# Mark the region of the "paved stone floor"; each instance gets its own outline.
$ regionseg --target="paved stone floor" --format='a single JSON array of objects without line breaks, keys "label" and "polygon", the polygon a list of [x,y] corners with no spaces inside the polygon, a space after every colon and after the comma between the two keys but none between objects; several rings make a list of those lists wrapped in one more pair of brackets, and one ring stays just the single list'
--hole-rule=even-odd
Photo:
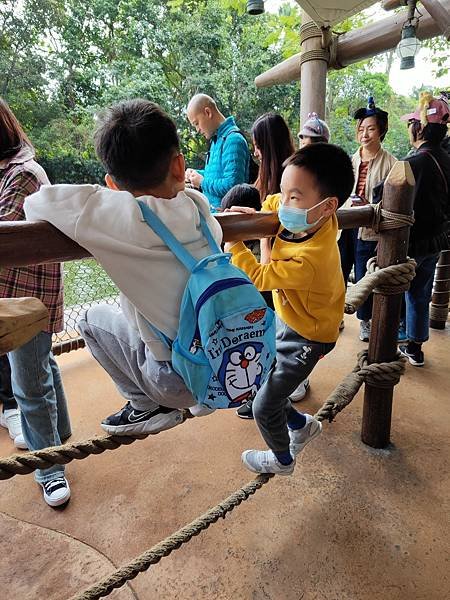
[{"label": "paved stone floor", "polygon": [[[305,452],[292,477],[275,478],[227,517],[108,597],[114,600],[442,600],[450,598],[449,523],[449,474],[450,328],[442,332],[433,331],[426,349],[427,365],[422,369],[410,367],[395,393],[391,447],[380,452],[362,445],[359,435],[362,403],[361,393]],[[223,411],[202,419],[192,420],[175,429],[119,449],[72,463],[66,468],[74,496],[65,511],[55,511],[45,505],[31,474],[0,482],[0,597],[5,600],[67,600],[184,525],[253,478],[240,464],[240,452],[247,447],[264,447],[252,422],[239,420],[232,411]],[[109,379],[83,349],[59,358],[70,404],[75,441],[100,434],[99,420],[121,406],[122,401]],[[365,345],[358,341],[356,318],[346,317],[346,327],[334,352],[323,360],[311,378],[311,392],[302,405],[306,412],[314,412],[341,378],[354,366],[356,352]],[[6,431],[0,429],[0,456],[14,451]]]}]

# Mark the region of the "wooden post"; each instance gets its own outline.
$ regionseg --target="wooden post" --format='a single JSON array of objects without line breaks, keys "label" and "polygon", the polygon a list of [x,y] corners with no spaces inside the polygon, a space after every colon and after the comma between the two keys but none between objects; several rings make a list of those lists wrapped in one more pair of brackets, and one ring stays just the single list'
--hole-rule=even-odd
[{"label": "wooden post", "polygon": [[[341,68],[387,51],[396,47],[400,41],[402,26],[407,17],[407,11],[401,11],[358,29],[352,30],[338,37],[336,51],[336,62],[330,62],[329,68]],[[300,79],[300,60],[301,54],[296,54],[271,68],[255,78],[255,86],[260,87],[268,87],[285,83]],[[421,7],[422,15],[416,34],[421,41],[441,34],[440,27],[427,11]],[[450,13],[450,0],[441,0],[442,7]]]},{"label": "wooden post", "polygon": [[300,127],[306,121],[310,112],[316,112],[320,118],[325,119],[326,81],[329,55],[327,50],[322,47],[322,33],[309,16],[302,10],[302,24],[300,30],[301,41],[300,70],[300,92],[301,96],[300,117]]},{"label": "wooden post", "polygon": [[450,289],[450,250],[445,250],[441,252],[436,268],[433,293],[431,302],[430,313],[430,327],[436,329],[445,329],[449,311]]},{"label": "wooden post", "polygon": [[[392,295],[375,294],[368,354],[369,363],[391,361],[395,359],[397,352],[397,339],[400,316],[402,293]],[[393,387],[380,387],[366,382],[365,389],[361,440],[373,448],[383,448],[389,445],[393,391]],[[397,213],[411,215],[413,211],[413,191],[415,180],[409,163],[399,161],[392,168],[385,182],[383,197],[383,207],[387,210]],[[378,245],[377,264],[381,267],[402,263],[406,261],[409,236],[409,226],[381,232]]]},{"label": "wooden post", "polygon": [[450,40],[450,12],[446,3],[439,0],[421,0],[423,5],[435,21],[443,35],[447,40]]}]

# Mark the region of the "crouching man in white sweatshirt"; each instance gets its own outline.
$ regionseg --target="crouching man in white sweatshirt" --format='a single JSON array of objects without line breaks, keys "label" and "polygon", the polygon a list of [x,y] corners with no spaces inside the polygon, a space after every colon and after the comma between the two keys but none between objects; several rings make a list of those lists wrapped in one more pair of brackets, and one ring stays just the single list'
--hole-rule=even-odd
[{"label": "crouching man in white sweatshirt", "polygon": [[182,380],[172,369],[169,351],[152,329],[150,323],[173,341],[177,333],[181,299],[189,273],[143,219],[137,199],[146,203],[190,253],[199,259],[210,254],[209,246],[201,231],[199,211],[204,215],[209,228],[217,242],[221,242],[222,232],[218,222],[211,216],[207,199],[199,192],[184,189],[185,161],[181,153],[175,123],[155,104],[144,99],[119,103],[104,112],[94,136],[96,151],[107,172],[105,179],[108,189],[94,185],[66,185],[44,186],[25,201],[25,212],[28,220],[46,220],[89,251],[105,269],[120,290],[121,311],[105,304],[88,309],[79,327],[91,353],[109,374],[127,403],[123,408],[103,421],[102,426],[108,433],[119,434],[155,433],[172,427],[181,422],[182,414],[179,409],[194,406],[195,401]]}]

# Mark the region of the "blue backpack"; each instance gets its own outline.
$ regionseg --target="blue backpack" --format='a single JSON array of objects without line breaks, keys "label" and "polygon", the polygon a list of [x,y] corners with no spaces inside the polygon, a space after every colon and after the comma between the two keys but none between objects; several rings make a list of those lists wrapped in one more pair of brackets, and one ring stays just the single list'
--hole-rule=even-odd
[{"label": "blue backpack", "polygon": [[213,408],[225,408],[236,407],[254,397],[266,379],[276,357],[275,342],[275,315],[246,274],[230,263],[231,255],[223,253],[213,237],[199,209],[201,228],[213,254],[198,261],[183,246],[144,202],[138,201],[145,221],[191,273],[184,292],[180,310],[179,328],[176,339],[172,341],[150,324],[160,339],[172,352],[172,367],[182,378],[198,404]]}]

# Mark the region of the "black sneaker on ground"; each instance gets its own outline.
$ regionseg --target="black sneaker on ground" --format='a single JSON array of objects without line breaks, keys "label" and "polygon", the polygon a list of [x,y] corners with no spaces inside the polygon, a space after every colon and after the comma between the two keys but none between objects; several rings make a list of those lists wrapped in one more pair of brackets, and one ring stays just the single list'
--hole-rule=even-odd
[{"label": "black sneaker on ground", "polygon": [[182,412],[176,409],[160,406],[154,410],[144,411],[133,409],[129,401],[121,410],[103,420],[101,424],[102,428],[110,434],[119,435],[129,435],[157,433],[164,430],[169,429],[177,425],[183,421],[183,416]]},{"label": "black sneaker on ground", "polygon": [[65,505],[69,502],[71,493],[67,479],[64,477],[60,477],[41,484],[43,491],[44,499],[47,504],[52,507],[61,507]]},{"label": "black sneaker on ground", "polygon": [[253,403],[253,399],[250,399],[236,410],[236,414],[241,418],[246,419],[253,419],[253,412],[252,407]]},{"label": "black sneaker on ground", "polygon": [[408,346],[404,345],[405,346],[399,346],[400,353],[409,359],[410,364],[417,367],[424,366],[424,354],[421,350],[417,350],[413,352],[409,350]]}]

